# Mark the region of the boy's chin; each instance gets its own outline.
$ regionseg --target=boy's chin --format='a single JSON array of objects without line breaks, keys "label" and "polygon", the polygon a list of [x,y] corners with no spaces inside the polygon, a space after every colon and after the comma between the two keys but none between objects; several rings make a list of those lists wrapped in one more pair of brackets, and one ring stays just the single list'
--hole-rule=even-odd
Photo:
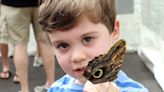
[{"label": "boy's chin", "polygon": [[85,84],[87,80],[84,78],[79,78],[81,79],[77,79],[80,84]]},{"label": "boy's chin", "polygon": [[84,80],[80,80],[82,84],[85,84],[87,80],[85,78]]}]

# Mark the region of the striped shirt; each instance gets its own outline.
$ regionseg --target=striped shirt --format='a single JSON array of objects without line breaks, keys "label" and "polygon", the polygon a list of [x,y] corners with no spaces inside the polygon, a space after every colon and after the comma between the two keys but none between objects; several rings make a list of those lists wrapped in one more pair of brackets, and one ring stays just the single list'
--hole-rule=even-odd
[{"label": "striped shirt", "polygon": [[[83,92],[83,85],[75,84],[74,82],[75,78],[72,77],[66,74],[67,75],[65,75],[61,78],[52,84],[48,91],[49,92]],[[147,88],[146,88],[141,84],[135,81],[130,78],[122,71],[121,70],[118,74],[118,78],[114,81],[116,83],[120,90],[120,92],[148,92]]]}]

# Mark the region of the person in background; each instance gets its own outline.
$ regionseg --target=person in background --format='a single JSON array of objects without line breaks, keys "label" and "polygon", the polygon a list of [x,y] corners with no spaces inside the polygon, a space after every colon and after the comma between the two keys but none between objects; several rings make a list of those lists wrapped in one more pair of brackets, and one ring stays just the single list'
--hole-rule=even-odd
[{"label": "person in background", "polygon": [[[9,79],[11,76],[10,68],[8,58],[8,45],[6,44],[0,43],[0,47],[2,62],[2,71],[0,73],[0,79]],[[1,34],[0,33],[0,35],[1,35]]]},{"label": "person in background", "polygon": [[42,57],[41,57],[38,45],[37,44],[37,49],[34,55],[33,67],[39,67],[43,65]]},{"label": "person in background", "polygon": [[[38,86],[34,88],[35,92],[46,92],[47,90],[53,82],[54,80],[54,75],[55,71],[54,66],[55,68],[54,61],[55,61],[52,49],[48,40],[46,33],[42,31],[38,22],[38,0],[1,0],[1,23],[2,27],[1,28],[0,27],[1,33],[1,37],[0,41],[3,43],[9,43],[14,45],[14,58],[13,58],[15,65],[17,73],[17,74],[19,77],[21,89],[21,92],[30,92],[29,88],[28,73],[28,68],[29,62],[28,56],[27,49],[29,38],[29,25],[32,24],[36,41],[37,42],[40,49],[40,53],[43,61],[46,77],[46,80],[44,85],[42,86]],[[1,29],[3,29],[5,30],[2,30]]]},{"label": "person in background", "polygon": [[[11,76],[11,71],[10,73],[9,68],[8,55],[8,45],[3,43],[0,43],[0,48],[2,60],[2,71],[0,73],[0,79],[9,79]],[[1,4],[0,6],[0,18],[1,16]],[[0,31],[0,38],[1,36],[1,29]],[[1,2],[1,1],[0,0],[0,2]],[[0,22],[1,22],[1,21],[0,20]],[[1,26],[1,25],[0,24],[0,26]]]},{"label": "person in background", "polygon": [[[0,43],[0,48],[2,60],[2,72],[0,72],[0,79],[5,79],[6,80],[10,78],[11,76],[10,67],[8,55],[8,49],[9,51],[8,46],[8,44],[6,43]],[[19,79],[16,72],[15,72],[13,80],[14,83],[19,83]],[[0,18],[0,29],[2,25],[1,24],[2,23],[1,18]],[[1,17],[1,7],[0,9],[0,17]],[[0,39],[1,37],[1,31],[0,33]]]}]

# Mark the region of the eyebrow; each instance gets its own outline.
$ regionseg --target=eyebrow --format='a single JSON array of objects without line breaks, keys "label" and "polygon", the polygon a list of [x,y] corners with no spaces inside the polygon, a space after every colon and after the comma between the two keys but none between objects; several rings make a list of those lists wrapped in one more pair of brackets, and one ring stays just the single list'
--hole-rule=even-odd
[{"label": "eyebrow", "polygon": [[54,45],[65,42],[66,41],[61,40],[56,41],[52,42],[53,46]]},{"label": "eyebrow", "polygon": [[87,35],[93,34],[97,34],[97,32],[91,32],[93,31],[86,33],[85,33],[81,36],[83,37]]}]

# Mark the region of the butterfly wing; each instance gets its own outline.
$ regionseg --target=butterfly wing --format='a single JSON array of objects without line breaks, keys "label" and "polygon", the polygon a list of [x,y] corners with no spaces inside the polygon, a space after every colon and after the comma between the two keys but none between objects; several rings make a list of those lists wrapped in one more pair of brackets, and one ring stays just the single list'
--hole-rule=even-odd
[{"label": "butterfly wing", "polygon": [[101,55],[97,57],[96,57],[91,61],[89,63],[85,72],[84,73],[85,78],[89,80],[93,83],[95,84],[104,82],[108,81],[112,81],[117,78],[117,74],[119,71],[122,65],[124,58],[124,57],[126,50],[126,44],[125,40],[121,39],[119,41],[114,44],[108,52],[107,54]]}]

